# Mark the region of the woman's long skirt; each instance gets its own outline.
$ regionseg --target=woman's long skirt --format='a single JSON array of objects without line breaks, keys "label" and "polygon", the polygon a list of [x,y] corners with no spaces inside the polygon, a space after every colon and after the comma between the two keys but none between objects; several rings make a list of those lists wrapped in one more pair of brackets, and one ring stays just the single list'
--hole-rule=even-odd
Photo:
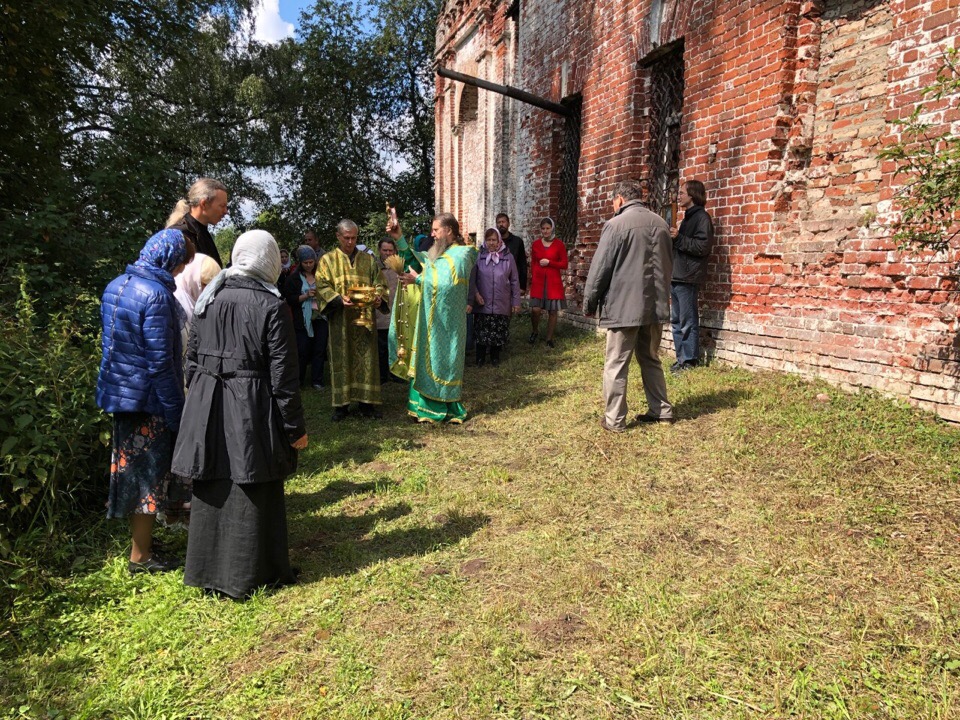
[{"label": "woman's long skirt", "polygon": [[238,599],[247,597],[258,588],[265,586],[277,586],[296,582],[289,563],[287,526],[283,481],[238,485],[229,480],[195,481],[184,577],[184,584],[219,592]]},{"label": "woman's long skirt", "polygon": [[154,515],[170,510],[172,505],[180,508],[190,500],[190,483],[170,473],[175,436],[161,417],[144,413],[114,413],[113,418],[112,450],[107,518],[125,518],[135,514]]}]

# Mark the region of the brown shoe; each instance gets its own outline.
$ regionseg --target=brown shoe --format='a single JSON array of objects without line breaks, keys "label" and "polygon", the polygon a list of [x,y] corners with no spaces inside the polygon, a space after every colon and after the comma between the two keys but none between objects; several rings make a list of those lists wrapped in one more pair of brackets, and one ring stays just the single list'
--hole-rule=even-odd
[{"label": "brown shoe", "polygon": [[619,434],[625,432],[626,428],[619,428],[611,426],[606,423],[605,418],[600,418],[600,424],[601,428],[608,432],[615,433]]}]

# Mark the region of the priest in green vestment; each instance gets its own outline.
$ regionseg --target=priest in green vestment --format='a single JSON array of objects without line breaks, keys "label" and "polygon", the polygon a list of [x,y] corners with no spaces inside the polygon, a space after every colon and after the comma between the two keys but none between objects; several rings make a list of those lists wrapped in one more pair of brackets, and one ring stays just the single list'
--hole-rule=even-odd
[{"label": "priest in green vestment", "polygon": [[398,252],[406,258],[417,261],[423,267],[419,274],[413,267],[401,277],[401,282],[417,284],[420,295],[408,362],[411,381],[408,399],[408,413],[421,422],[441,422],[462,423],[468,413],[461,402],[465,356],[468,304],[470,276],[477,257],[477,248],[464,246],[458,222],[452,214],[442,213],[434,218],[432,228],[433,245],[424,253],[412,249],[403,237],[398,224],[386,229],[397,240]]},{"label": "priest in green vestment", "polygon": [[[348,415],[350,403],[357,402],[362,416],[376,418],[381,417],[378,407],[381,402],[377,339],[373,314],[386,299],[388,291],[375,257],[357,249],[358,227],[352,220],[342,220],[337,227],[338,248],[328,252],[319,260],[316,273],[318,308],[329,320],[329,352],[333,414],[333,421],[343,420]],[[349,301],[347,290],[358,285],[375,287],[376,297],[374,306],[361,308]],[[368,328],[355,323],[362,317],[369,321]]]}]

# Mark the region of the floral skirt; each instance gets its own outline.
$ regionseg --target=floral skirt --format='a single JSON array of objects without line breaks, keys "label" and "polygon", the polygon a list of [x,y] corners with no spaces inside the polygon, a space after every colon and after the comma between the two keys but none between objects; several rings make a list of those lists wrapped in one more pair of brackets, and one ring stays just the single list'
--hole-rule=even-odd
[{"label": "floral skirt", "polygon": [[143,413],[116,413],[113,417],[112,453],[107,518],[122,518],[137,514],[153,515],[166,513],[168,522],[173,520],[172,516],[188,511],[192,488],[189,482],[170,473],[176,436],[167,426],[161,417]]},{"label": "floral skirt", "polygon": [[475,324],[474,331],[477,344],[498,347],[505,345],[509,335],[510,315],[489,314],[479,313],[475,315]]}]

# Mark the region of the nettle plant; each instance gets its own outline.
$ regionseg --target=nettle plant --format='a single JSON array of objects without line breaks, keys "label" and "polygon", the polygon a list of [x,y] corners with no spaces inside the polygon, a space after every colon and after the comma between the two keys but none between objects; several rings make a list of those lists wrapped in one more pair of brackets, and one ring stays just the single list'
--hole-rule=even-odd
[{"label": "nettle plant", "polygon": [[[882,158],[897,161],[896,177],[906,180],[894,201],[899,214],[892,225],[893,236],[902,249],[925,249],[937,252],[947,250],[960,233],[960,135],[951,131],[949,119],[960,107],[960,53],[956,48],[944,51],[944,61],[933,84],[922,90],[923,99],[908,118],[896,122],[902,128],[899,141],[880,152]],[[937,106],[936,116],[942,115],[946,122],[932,122],[931,104]]]}]

